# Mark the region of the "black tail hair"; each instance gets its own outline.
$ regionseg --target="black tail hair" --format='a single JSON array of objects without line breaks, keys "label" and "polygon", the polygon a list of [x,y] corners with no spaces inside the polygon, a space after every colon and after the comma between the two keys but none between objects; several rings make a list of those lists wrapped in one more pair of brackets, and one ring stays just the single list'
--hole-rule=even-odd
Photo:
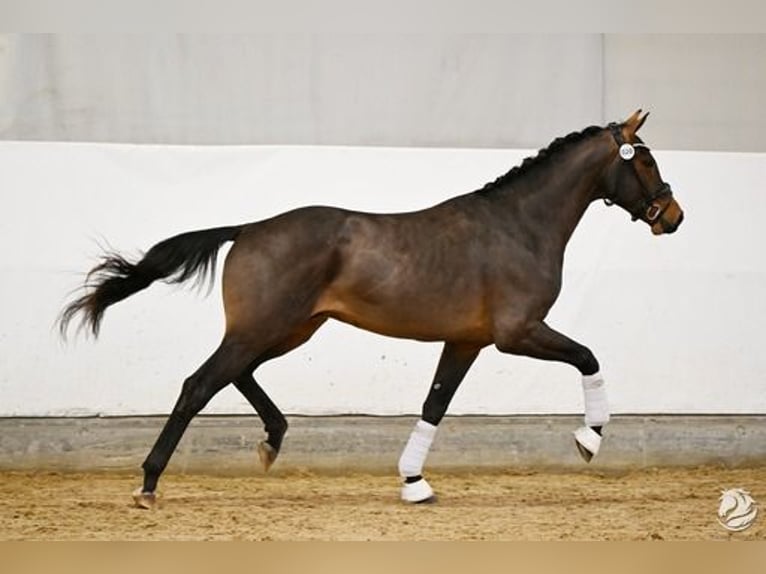
[{"label": "black tail hair", "polygon": [[218,251],[225,242],[233,241],[241,231],[242,226],[230,226],[184,233],[164,240],[154,246],[137,262],[132,262],[116,252],[108,252],[103,255],[100,262],[88,273],[83,288],[85,293],[65,307],[58,319],[60,334],[65,338],[69,324],[77,315],[81,315],[80,327],[88,327],[95,337],[99,335],[100,324],[107,307],[124,299],[137,292],[146,288],[155,281],[162,280],[167,283],[183,283],[196,275],[199,284],[209,276],[214,277]]}]

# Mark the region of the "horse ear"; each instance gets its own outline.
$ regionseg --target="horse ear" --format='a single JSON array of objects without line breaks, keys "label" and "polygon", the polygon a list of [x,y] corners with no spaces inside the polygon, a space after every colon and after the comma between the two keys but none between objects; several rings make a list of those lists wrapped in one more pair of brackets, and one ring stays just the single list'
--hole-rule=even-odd
[{"label": "horse ear", "polygon": [[631,115],[625,122],[625,126],[629,132],[634,134],[641,128],[649,114],[648,112],[642,116],[642,111],[643,110],[639,109]]},{"label": "horse ear", "polygon": [[636,132],[642,127],[649,115],[649,112],[646,112],[639,120],[637,125],[635,129]]}]

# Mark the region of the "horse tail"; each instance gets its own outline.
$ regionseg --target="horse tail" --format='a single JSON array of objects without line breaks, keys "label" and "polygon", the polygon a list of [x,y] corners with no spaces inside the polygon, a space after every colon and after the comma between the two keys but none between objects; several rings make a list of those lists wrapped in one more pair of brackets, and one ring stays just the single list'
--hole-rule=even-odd
[{"label": "horse tail", "polygon": [[156,243],[138,262],[132,262],[116,252],[105,252],[98,264],[87,274],[83,289],[85,293],[64,308],[58,320],[60,334],[65,338],[69,324],[77,315],[81,315],[81,327],[87,327],[97,337],[105,310],[110,306],[146,288],[155,281],[160,280],[172,284],[182,283],[196,276],[196,284],[201,284],[209,276],[212,283],[215,271],[218,251],[224,243],[235,240],[244,226],[230,226],[183,233]]}]

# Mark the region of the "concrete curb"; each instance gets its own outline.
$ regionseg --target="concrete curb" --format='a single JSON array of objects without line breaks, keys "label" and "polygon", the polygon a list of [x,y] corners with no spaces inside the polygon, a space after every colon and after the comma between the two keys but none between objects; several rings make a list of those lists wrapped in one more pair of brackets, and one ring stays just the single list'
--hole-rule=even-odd
[{"label": "concrete curb", "polygon": [[[426,468],[457,471],[494,471],[515,469],[610,470],[672,466],[724,465],[730,467],[766,465],[766,415],[710,416],[657,416],[615,415],[606,430],[601,452],[591,464],[585,464],[576,452],[571,432],[581,424],[580,416],[470,416],[448,417],[441,424]],[[165,422],[165,417],[117,417],[111,418],[0,418],[0,470],[99,471],[137,471]],[[417,418],[360,416],[310,417],[292,416],[282,452],[270,473],[308,472],[325,473],[366,472],[396,474],[397,460]],[[194,420],[170,462],[170,472],[222,474],[262,474],[254,447],[264,437],[260,420],[255,416],[202,416]]]}]

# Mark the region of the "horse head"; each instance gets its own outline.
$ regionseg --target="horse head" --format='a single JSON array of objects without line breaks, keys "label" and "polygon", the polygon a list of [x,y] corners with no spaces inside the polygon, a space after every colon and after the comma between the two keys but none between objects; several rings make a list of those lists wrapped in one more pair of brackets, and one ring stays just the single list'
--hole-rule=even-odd
[{"label": "horse head", "polygon": [[673,196],[670,185],[663,181],[650,149],[637,135],[649,114],[642,115],[639,109],[622,124],[613,123],[608,126],[614,139],[615,151],[614,157],[606,169],[599,186],[599,194],[608,205],[617,204],[628,212],[634,221],[641,220],[648,224],[655,235],[674,232],[682,222],[684,215],[680,206]]}]

